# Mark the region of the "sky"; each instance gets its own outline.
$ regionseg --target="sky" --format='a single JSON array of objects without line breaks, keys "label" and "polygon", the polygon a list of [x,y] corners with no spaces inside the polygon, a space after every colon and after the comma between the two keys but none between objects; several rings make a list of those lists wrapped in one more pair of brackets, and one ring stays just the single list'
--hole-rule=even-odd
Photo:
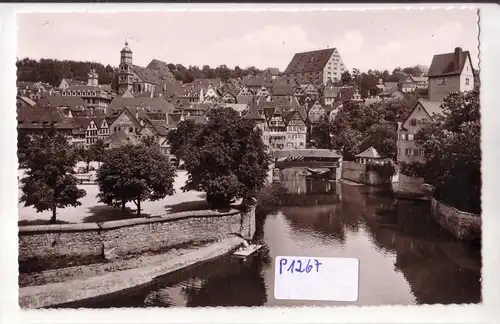
[{"label": "sky", "polygon": [[207,64],[213,67],[224,64],[231,68],[237,65],[242,68],[254,65],[258,68],[277,67],[283,72],[295,53],[334,47],[338,49],[345,64],[349,70],[356,68],[363,72],[369,69],[388,70],[420,64],[429,66],[434,54],[452,52],[456,46],[470,51],[474,67],[478,67],[478,16],[476,10],[467,9],[410,10],[409,9],[373,11],[251,12],[152,12],[92,13],[25,13],[17,15],[18,31],[17,58],[29,57],[34,59],[49,58],[97,62],[118,67],[121,50],[127,40],[133,53],[134,64],[145,66],[154,58],[170,63],[201,66]]}]

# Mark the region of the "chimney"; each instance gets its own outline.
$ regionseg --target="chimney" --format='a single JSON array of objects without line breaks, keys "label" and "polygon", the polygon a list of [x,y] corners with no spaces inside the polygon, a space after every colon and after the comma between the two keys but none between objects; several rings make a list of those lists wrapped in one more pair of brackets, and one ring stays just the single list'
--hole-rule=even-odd
[{"label": "chimney", "polygon": [[454,64],[455,70],[459,70],[462,65],[462,48],[458,47],[456,47],[454,53]]}]

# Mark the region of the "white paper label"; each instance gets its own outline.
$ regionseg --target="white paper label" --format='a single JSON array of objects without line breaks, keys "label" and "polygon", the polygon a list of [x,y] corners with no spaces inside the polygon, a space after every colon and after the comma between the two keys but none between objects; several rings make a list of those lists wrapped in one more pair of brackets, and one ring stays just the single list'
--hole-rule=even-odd
[{"label": "white paper label", "polygon": [[275,259],[275,283],[274,298],[279,299],[308,300],[327,301],[348,301],[352,302],[357,301],[358,297],[359,275],[359,261],[355,258],[340,258],[279,256]]}]

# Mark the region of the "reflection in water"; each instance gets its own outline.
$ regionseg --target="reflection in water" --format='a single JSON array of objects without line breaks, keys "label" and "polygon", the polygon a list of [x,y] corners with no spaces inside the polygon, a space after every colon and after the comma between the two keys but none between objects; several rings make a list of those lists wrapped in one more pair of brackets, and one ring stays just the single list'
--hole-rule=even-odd
[{"label": "reflection in water", "polygon": [[[257,220],[254,240],[264,244],[264,248],[248,260],[244,261],[229,256],[161,279],[154,285],[129,294],[123,294],[106,303],[102,302],[95,303],[95,307],[114,306],[240,306],[349,305],[417,304],[436,303],[477,303],[481,301],[481,287],[480,283],[481,263],[480,248],[457,241],[441,229],[429,216],[429,206],[424,202],[396,201],[381,189],[332,183],[328,185],[321,181],[299,180],[296,174],[284,180],[284,186],[301,196],[331,195],[343,198],[336,203],[301,206],[283,206],[279,212]],[[327,257],[354,257],[360,260],[359,300],[354,303],[274,300],[274,259],[280,255]]]}]

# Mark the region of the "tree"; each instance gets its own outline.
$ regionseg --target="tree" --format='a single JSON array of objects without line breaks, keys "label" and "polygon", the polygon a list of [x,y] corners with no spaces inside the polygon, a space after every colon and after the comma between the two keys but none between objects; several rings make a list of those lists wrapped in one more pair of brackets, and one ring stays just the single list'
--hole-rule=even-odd
[{"label": "tree", "polygon": [[461,93],[453,93],[444,99],[442,106],[444,116],[435,118],[434,122],[421,129],[416,135],[417,143],[424,148],[426,180],[435,187],[435,193],[436,198],[462,210],[477,213],[481,213],[481,135],[479,93],[477,86],[473,91]]},{"label": "tree", "polygon": [[311,141],[315,143],[316,148],[325,149],[332,149],[331,135],[333,131],[332,128],[332,124],[329,120],[328,115],[327,115],[317,123],[311,126],[312,127],[311,134]]},{"label": "tree", "polygon": [[347,70],[343,72],[341,76],[342,85],[347,86],[351,85],[353,81],[353,79],[349,71]]},{"label": "tree", "polygon": [[[106,148],[106,146],[103,140],[102,139],[98,139],[95,143],[90,146],[88,150],[88,155],[90,155],[91,159],[98,162],[100,166],[101,161],[102,162]],[[88,168],[88,163],[87,165],[87,170]]]},{"label": "tree", "polygon": [[167,140],[169,144],[170,148],[170,153],[176,157],[178,161],[184,160],[184,155],[186,151],[189,142],[195,135],[199,130],[200,127],[192,120],[185,120],[180,122],[175,130],[170,131],[167,135]]},{"label": "tree", "polygon": [[56,218],[57,208],[64,208],[68,206],[77,206],[82,205],[78,200],[86,195],[85,190],[78,189],[76,180],[74,176],[74,167],[77,161],[75,150],[71,148],[64,135],[56,133],[55,129],[51,128],[50,130],[41,134],[34,136],[31,141],[29,150],[27,151],[26,162],[27,169],[26,176],[21,180],[22,186],[22,195],[19,202],[25,202],[25,206],[34,206],[38,213],[47,210],[52,210],[52,215],[50,219],[50,223],[56,223]]},{"label": "tree", "polygon": [[31,144],[31,137],[28,135],[24,133],[20,132],[18,132],[17,141],[17,155],[20,167],[22,168],[24,167],[27,160],[28,155]]},{"label": "tree", "polygon": [[207,121],[189,142],[189,149],[184,153],[186,169],[188,173],[188,180],[182,190],[196,190],[206,192],[207,202],[214,208],[221,208],[228,207],[234,198],[241,198],[246,199],[255,197],[263,186],[267,175],[269,163],[269,157],[265,151],[265,146],[261,138],[261,132],[251,120],[241,118],[234,110],[222,108],[215,108],[209,112]]},{"label": "tree", "polygon": [[155,201],[163,198],[174,193],[173,183],[176,174],[175,170],[168,161],[167,157],[156,148],[143,145],[133,145],[129,144],[107,151],[102,165],[97,172],[97,182],[99,186],[99,192],[97,196],[100,202],[116,207],[120,206],[124,212],[126,203],[131,201],[135,203],[137,216],[141,213],[141,202],[146,200]]}]

